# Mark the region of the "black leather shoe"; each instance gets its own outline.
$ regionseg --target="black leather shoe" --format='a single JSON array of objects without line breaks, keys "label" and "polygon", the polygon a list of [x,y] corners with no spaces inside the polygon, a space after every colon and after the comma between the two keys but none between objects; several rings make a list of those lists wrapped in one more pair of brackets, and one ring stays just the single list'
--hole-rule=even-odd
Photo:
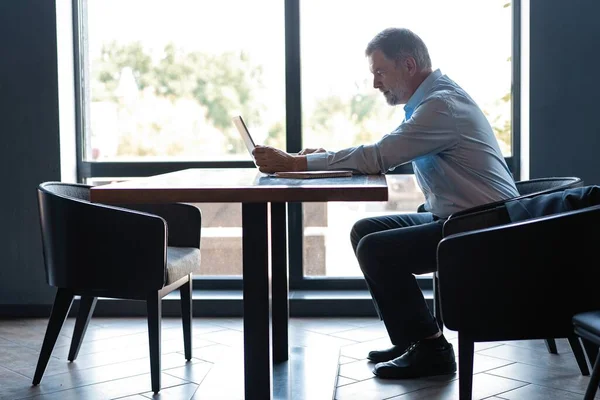
[{"label": "black leather shoe", "polygon": [[401,379],[414,378],[455,373],[457,368],[453,346],[449,343],[443,346],[436,347],[418,342],[409,347],[407,351],[399,357],[387,362],[382,362],[375,365],[373,372],[376,376],[386,379]]},{"label": "black leather shoe", "polygon": [[406,351],[406,347],[392,346],[391,348],[379,351],[370,351],[367,358],[372,361],[377,363],[392,360],[402,355]]}]

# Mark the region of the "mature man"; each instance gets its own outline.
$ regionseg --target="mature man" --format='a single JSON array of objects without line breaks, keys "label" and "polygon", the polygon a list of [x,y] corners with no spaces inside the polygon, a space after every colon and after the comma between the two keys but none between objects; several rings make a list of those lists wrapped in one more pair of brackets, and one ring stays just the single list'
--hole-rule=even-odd
[{"label": "mature man", "polygon": [[425,212],[368,218],[358,221],[351,230],[351,242],[379,314],[385,325],[393,347],[385,350],[369,352],[368,358],[376,363],[373,373],[382,378],[408,378],[453,373],[457,370],[453,346],[445,340],[428,308],[414,275],[436,271],[436,248],[441,238],[443,220],[454,212],[485,203],[507,199],[518,195],[512,176],[504,160],[489,122],[473,99],[458,85],[439,70],[432,71],[431,62],[426,46],[419,36],[407,29],[389,28],[376,35],[368,44],[366,52],[374,78],[373,87],[381,91],[390,105],[404,104],[405,119],[396,129],[375,143],[334,151],[307,149],[294,155],[266,146],[258,146],[253,154],[261,172],[344,169],[366,174],[384,173],[410,161],[418,183],[425,196]]}]

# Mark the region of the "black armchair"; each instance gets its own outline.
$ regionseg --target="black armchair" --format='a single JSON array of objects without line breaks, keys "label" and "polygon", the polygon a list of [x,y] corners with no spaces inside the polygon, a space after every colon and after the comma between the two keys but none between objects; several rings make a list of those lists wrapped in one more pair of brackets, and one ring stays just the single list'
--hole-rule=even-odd
[{"label": "black armchair", "polygon": [[444,323],[449,329],[458,331],[459,349],[459,388],[461,400],[471,399],[474,342],[554,338],[568,338],[582,373],[587,376],[589,372],[583,349],[573,331],[572,318],[575,313],[600,308],[600,299],[596,294],[600,270],[590,263],[597,258],[597,238],[587,232],[600,224],[600,205],[507,224],[508,212],[503,203],[476,213],[450,217],[444,224],[444,237],[438,247],[439,296]]},{"label": "black armchair", "polygon": [[[453,214],[450,218],[455,220],[452,226],[457,228],[450,228],[463,231],[474,229],[482,228],[508,222],[508,216],[500,212],[496,213],[486,213],[487,210],[494,209],[506,203],[507,200],[480,205]],[[548,177],[515,182],[519,195],[511,200],[533,197],[541,194],[545,194],[572,188],[583,186],[583,182],[580,178],[574,177]],[[439,311],[440,307],[439,293],[438,274],[434,272],[433,277],[433,312],[441,331],[444,327],[443,317]],[[550,353],[557,354],[557,348],[554,338],[546,338],[546,345]],[[472,215],[474,218],[463,218],[457,221],[457,218],[466,215]],[[424,208],[419,207],[421,212]],[[449,229],[444,227],[445,232]]]},{"label": "black armchair", "polygon": [[81,296],[80,304],[68,359],[75,361],[98,297],[120,298],[146,301],[147,306],[152,388],[155,393],[160,390],[160,361],[161,299],[175,289],[180,289],[183,326],[185,358],[190,361],[192,355],[191,330],[192,308],[192,274],[198,271],[200,264],[200,240],[201,212],[194,206],[182,204],[156,205],[132,205],[125,208],[89,203],[89,185],[52,182],[41,183],[37,190],[47,284],[58,288],[33,380],[34,386],[40,383],[58,336],[71,307],[75,295]]}]

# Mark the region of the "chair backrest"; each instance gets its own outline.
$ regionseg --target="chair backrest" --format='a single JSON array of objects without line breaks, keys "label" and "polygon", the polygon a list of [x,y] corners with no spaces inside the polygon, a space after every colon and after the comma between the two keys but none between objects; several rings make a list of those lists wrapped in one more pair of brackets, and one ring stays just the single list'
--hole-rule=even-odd
[{"label": "chair backrest", "polygon": [[44,190],[55,195],[62,196],[66,198],[72,198],[81,200],[89,202],[90,196],[90,187],[92,186],[81,184],[77,184],[58,182],[45,182],[39,186]]},{"label": "chair backrest", "polygon": [[45,182],[38,186],[38,203],[47,283],[52,286],[77,290],[114,291],[129,291],[131,286],[143,291],[158,289],[164,286],[166,270],[166,222],[158,216],[112,206],[90,203],[89,198],[90,186],[57,182]]},{"label": "chair backrest", "polygon": [[539,178],[523,181],[519,181],[515,183],[518,191],[521,196],[527,195],[547,193],[564,190],[566,189],[579,187],[583,187],[583,182],[580,178],[574,177],[550,177],[546,178]]},{"label": "chair backrest", "polygon": [[[515,182],[516,187],[519,192],[519,196],[512,198],[484,204],[459,211],[451,215],[448,220],[454,219],[478,212],[500,207],[504,207],[505,202],[524,198],[533,197],[542,194],[546,194],[571,188],[583,187],[583,181],[577,177],[550,177],[546,178],[539,178],[523,181],[519,181]],[[502,210],[499,214],[506,214]]]}]

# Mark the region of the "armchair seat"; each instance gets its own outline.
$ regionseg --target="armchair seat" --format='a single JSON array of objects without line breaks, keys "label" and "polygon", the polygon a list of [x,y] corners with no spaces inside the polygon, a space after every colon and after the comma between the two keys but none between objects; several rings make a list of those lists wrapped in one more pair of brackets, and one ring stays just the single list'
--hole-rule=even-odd
[{"label": "armchair seat", "polygon": [[187,276],[191,273],[196,274],[200,272],[199,269],[201,259],[200,250],[199,248],[177,247],[169,246],[167,249],[167,262],[166,266],[167,274],[166,285],[169,285]]},{"label": "armchair seat", "polygon": [[573,324],[575,329],[575,333],[584,338],[600,345],[600,311],[590,311],[577,314],[573,317]]}]

